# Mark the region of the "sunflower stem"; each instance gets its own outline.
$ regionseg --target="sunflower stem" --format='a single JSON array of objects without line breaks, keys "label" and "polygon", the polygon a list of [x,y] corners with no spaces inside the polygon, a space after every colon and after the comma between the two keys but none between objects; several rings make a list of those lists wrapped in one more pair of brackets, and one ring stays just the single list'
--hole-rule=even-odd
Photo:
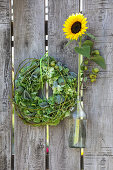
[{"label": "sunflower stem", "polygon": [[[80,87],[81,79],[81,69],[80,69],[83,57],[83,56],[79,54],[78,57],[78,87],[77,92],[78,90],[77,103],[77,114],[81,113],[80,112],[81,97]],[[80,120],[76,118],[76,123],[75,130],[74,134],[75,132],[74,137],[74,145],[76,145],[79,141],[79,132],[80,124]],[[82,37],[80,37],[79,46],[80,49],[81,47]],[[81,115],[76,116],[78,117]]]},{"label": "sunflower stem", "polygon": [[[79,54],[78,57],[78,101],[80,101],[81,100],[80,95],[80,86],[81,78],[81,74],[80,69],[81,71],[80,67],[82,62],[82,58],[83,58],[81,54]],[[79,46],[80,49],[81,47],[82,37],[80,37]]]}]

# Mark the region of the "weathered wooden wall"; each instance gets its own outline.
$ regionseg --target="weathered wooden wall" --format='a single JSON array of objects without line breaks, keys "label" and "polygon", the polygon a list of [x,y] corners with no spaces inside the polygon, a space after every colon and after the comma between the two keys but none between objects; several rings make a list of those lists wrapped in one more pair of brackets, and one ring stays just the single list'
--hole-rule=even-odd
[{"label": "weathered wooden wall", "polygon": [[10,7],[9,0],[1,0],[0,3],[0,170],[7,170],[11,169],[11,125],[12,127],[11,120],[11,104],[9,101],[9,97],[11,97],[12,90],[11,77],[12,72],[11,55],[11,37],[10,18]]},{"label": "weathered wooden wall", "polygon": [[[19,63],[26,58],[29,57],[34,58],[32,57],[40,58],[44,55],[45,51],[45,26],[44,5],[44,0],[14,0],[14,49],[15,57],[14,61],[15,65],[15,72],[17,68]],[[46,149],[45,142],[45,136],[46,134],[45,127],[33,127],[26,125],[16,116],[15,115],[14,141],[15,155],[14,159],[15,165],[14,169],[17,170],[45,170],[45,153]]]},{"label": "weathered wooden wall", "polygon": [[84,166],[84,170],[112,170],[113,168],[113,1],[111,0],[84,0],[83,7],[83,13],[85,13],[88,20],[89,31],[94,34],[97,38],[96,43],[95,45],[97,49],[100,49],[101,53],[101,54],[105,59],[107,64],[107,68],[106,70],[101,72],[98,81],[93,85],[88,87],[87,92],[84,93],[84,100],[85,110],[88,114],[88,118],[87,139],[87,147],[85,150]]}]

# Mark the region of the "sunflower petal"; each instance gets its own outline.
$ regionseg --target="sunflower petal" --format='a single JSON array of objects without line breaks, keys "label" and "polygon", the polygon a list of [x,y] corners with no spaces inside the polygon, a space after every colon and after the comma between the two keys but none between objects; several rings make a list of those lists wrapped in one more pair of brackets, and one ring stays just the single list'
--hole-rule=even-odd
[{"label": "sunflower petal", "polygon": [[[64,31],[64,35],[65,34],[67,39],[71,39],[74,40],[75,39],[76,40],[80,37],[78,36],[82,36],[83,33],[84,35],[88,27],[86,27],[87,20],[86,22],[87,18],[84,17],[83,14],[79,13],[74,14],[74,13],[71,15],[70,15],[63,25],[64,27],[62,30]],[[79,22],[80,26],[80,30],[78,30],[74,32],[72,28],[72,27],[75,23],[79,24],[76,22]],[[75,28],[76,30],[76,27]]]}]

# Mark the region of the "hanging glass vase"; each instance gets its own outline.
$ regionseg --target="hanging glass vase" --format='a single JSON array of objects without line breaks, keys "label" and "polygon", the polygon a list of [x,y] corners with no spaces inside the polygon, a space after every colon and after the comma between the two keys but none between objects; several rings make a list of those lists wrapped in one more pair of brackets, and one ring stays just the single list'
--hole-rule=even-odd
[{"label": "hanging glass vase", "polygon": [[86,144],[86,127],[87,117],[85,112],[83,111],[80,101],[79,101],[77,105],[76,109],[74,109],[70,116],[70,125],[71,123],[69,138],[69,147],[72,148],[84,148]]},{"label": "hanging glass vase", "polygon": [[[82,103],[81,100],[81,96],[83,96],[83,90],[81,90],[82,84],[81,67],[81,65],[83,61],[83,57],[80,53],[78,56],[78,76],[77,97],[77,104],[76,104],[77,106],[75,110],[73,110],[73,111],[70,116],[71,116],[70,120],[71,122],[69,123],[71,123],[69,139],[69,147],[72,148],[83,148],[85,147],[86,137],[86,126],[87,118],[86,114],[83,110],[81,104]],[[79,37],[79,48],[81,48],[82,38],[83,37]]]}]

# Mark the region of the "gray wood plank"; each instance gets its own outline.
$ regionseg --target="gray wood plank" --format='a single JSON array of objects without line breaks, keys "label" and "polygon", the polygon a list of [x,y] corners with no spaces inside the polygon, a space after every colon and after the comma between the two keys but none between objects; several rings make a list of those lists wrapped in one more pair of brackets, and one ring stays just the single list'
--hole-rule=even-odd
[{"label": "gray wood plank", "polygon": [[11,130],[12,126],[11,119],[11,104],[9,100],[9,97],[11,97],[12,87],[12,68],[11,49],[11,37],[10,18],[10,7],[9,0],[1,0],[0,3],[0,170],[11,170]]},{"label": "gray wood plank", "polygon": [[[64,35],[62,30],[64,22],[68,16],[79,11],[79,1],[77,0],[61,0],[63,1],[55,0],[49,0],[49,6],[48,27],[48,52],[50,56],[54,56],[57,60],[62,62],[62,63],[67,65],[72,71],[77,71],[77,59],[76,55],[74,51],[74,43],[70,44],[69,46],[64,49],[65,44],[66,46],[67,41]],[[70,130],[69,127],[69,119],[66,119],[63,121],[57,126],[56,127],[50,126],[50,134],[49,155],[49,161],[50,165],[49,166],[50,170],[75,170],[80,170],[80,150],[78,149],[70,149],[68,145],[68,138]]]},{"label": "gray wood plank", "polygon": [[[34,57],[39,58],[43,56],[45,52],[45,42],[44,11],[44,0],[14,0],[14,33],[15,63],[15,72],[17,68],[19,63],[26,58],[30,57],[32,58]],[[45,141],[45,133],[46,135],[45,127],[33,127],[26,125],[19,119],[17,115],[15,115],[15,126],[14,131],[15,141],[14,139],[15,145],[15,170],[45,170],[45,152],[46,148]]]},{"label": "gray wood plank", "polygon": [[112,170],[113,168],[113,63],[113,9],[113,1],[111,0],[84,0],[83,7],[83,13],[85,13],[89,23],[89,31],[95,35],[97,37],[96,44],[95,44],[97,49],[100,49],[101,53],[101,55],[105,58],[107,65],[107,69],[101,71],[98,81],[92,85],[90,83],[88,86],[88,90],[84,92],[84,107],[87,114],[88,112],[88,116],[87,139],[87,148],[85,149],[84,164],[84,170]]}]

